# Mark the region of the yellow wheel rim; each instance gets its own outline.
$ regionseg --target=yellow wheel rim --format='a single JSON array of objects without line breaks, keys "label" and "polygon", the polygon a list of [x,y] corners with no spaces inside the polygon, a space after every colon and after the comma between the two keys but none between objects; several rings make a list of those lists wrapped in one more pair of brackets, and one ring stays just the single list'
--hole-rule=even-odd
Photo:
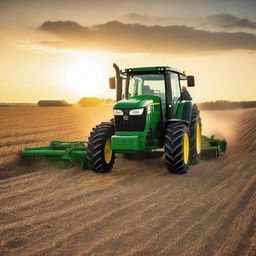
[{"label": "yellow wheel rim", "polygon": [[110,163],[112,156],[111,140],[109,139],[108,138],[105,144],[104,151],[104,155],[105,161],[108,165]]},{"label": "yellow wheel rim", "polygon": [[185,164],[187,164],[189,159],[189,137],[187,131],[184,135],[183,148],[183,159]]},{"label": "yellow wheel rim", "polygon": [[201,150],[201,129],[200,124],[201,123],[197,122],[196,127],[196,149],[198,154],[200,154]]}]

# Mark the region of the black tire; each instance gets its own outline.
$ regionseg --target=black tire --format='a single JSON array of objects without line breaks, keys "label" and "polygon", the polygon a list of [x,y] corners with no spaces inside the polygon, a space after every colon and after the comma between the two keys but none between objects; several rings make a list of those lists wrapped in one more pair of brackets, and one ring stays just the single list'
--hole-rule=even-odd
[{"label": "black tire", "polygon": [[[165,162],[167,167],[169,171],[170,172],[178,174],[182,174],[186,173],[189,167],[189,130],[187,126],[184,122],[180,122],[179,121],[168,124],[168,125],[166,129],[165,140]],[[184,150],[185,148],[185,144],[186,146],[186,150]],[[186,143],[183,142],[186,140]]]},{"label": "black tire", "polygon": [[[109,122],[104,122],[92,129],[90,136],[88,140],[87,155],[88,167],[95,172],[100,173],[106,173],[111,172],[115,159],[115,154],[112,152],[110,143],[110,150],[109,148],[109,144],[111,141],[111,136],[114,135],[114,127],[113,123]],[[107,146],[107,150],[106,152],[106,148]]]},{"label": "black tire", "polygon": [[201,136],[202,128],[200,114],[199,110],[195,107],[193,107],[192,113],[190,127],[189,125],[190,141],[190,165],[198,164],[200,160],[201,148]]}]

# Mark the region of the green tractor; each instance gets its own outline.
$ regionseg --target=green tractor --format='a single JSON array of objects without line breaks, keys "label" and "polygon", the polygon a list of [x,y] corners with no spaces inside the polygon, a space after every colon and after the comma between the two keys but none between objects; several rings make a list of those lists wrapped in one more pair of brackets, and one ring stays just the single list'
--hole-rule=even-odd
[{"label": "green tractor", "polygon": [[185,99],[181,91],[181,82],[186,81],[188,87],[194,86],[194,76],[188,76],[169,66],[145,67],[124,69],[123,73],[115,63],[114,65],[116,76],[109,79],[110,89],[116,89],[116,103],[113,109],[114,118],[107,122],[103,122],[92,129],[88,142],[65,142],[53,141],[49,147],[31,148],[27,148],[20,153],[22,157],[34,155],[46,155],[56,159],[64,160],[69,162],[69,166],[73,166],[77,162],[81,164],[84,168],[88,168],[98,173],[106,173],[111,172],[115,161],[115,154],[119,153],[128,158],[142,153],[146,156],[160,156],[164,154],[167,168],[170,172],[180,174],[186,173],[190,165],[199,163],[201,153],[202,149],[207,155],[213,155],[218,156],[221,151],[225,152],[227,144],[225,140],[218,140],[213,137],[209,138],[201,135],[202,126],[201,123],[200,113],[196,105],[190,100]]},{"label": "green tractor", "polygon": [[194,86],[194,77],[185,75],[177,70],[168,66],[129,68],[122,72],[115,63],[114,66],[117,76],[109,79],[111,89],[116,89],[116,103],[113,109],[114,119],[109,122],[105,122],[98,125],[93,129],[90,135],[87,150],[87,157],[89,168],[98,173],[106,173],[112,170],[115,159],[115,154],[120,153],[127,157],[143,152],[147,155],[155,153],[159,156],[159,150],[163,151],[167,168],[171,172],[179,174],[183,174],[187,172],[189,165],[199,163],[201,148],[201,123],[200,112],[191,100],[184,100],[182,96],[180,84],[182,80],[186,80],[188,88]]}]

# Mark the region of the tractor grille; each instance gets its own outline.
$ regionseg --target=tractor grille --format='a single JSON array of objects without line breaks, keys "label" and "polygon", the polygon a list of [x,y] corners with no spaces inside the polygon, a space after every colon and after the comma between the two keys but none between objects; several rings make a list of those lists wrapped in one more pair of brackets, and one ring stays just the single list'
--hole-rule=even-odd
[{"label": "tractor grille", "polygon": [[[121,110],[125,113],[124,114],[123,116],[115,116],[115,127],[116,131],[144,131],[146,122],[146,107],[142,115],[129,115],[129,113],[130,109],[123,109]],[[128,120],[125,120],[124,116],[128,116]]]}]

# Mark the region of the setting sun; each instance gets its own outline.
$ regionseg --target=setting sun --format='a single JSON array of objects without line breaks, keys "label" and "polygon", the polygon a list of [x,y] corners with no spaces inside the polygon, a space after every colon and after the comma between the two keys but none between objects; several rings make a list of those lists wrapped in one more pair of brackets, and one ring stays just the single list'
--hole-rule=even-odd
[{"label": "setting sun", "polygon": [[104,88],[106,89],[108,82],[108,74],[103,59],[92,53],[83,53],[74,55],[64,68],[65,70],[64,75],[62,78],[63,83],[67,88],[80,95],[93,96],[104,96]]}]

